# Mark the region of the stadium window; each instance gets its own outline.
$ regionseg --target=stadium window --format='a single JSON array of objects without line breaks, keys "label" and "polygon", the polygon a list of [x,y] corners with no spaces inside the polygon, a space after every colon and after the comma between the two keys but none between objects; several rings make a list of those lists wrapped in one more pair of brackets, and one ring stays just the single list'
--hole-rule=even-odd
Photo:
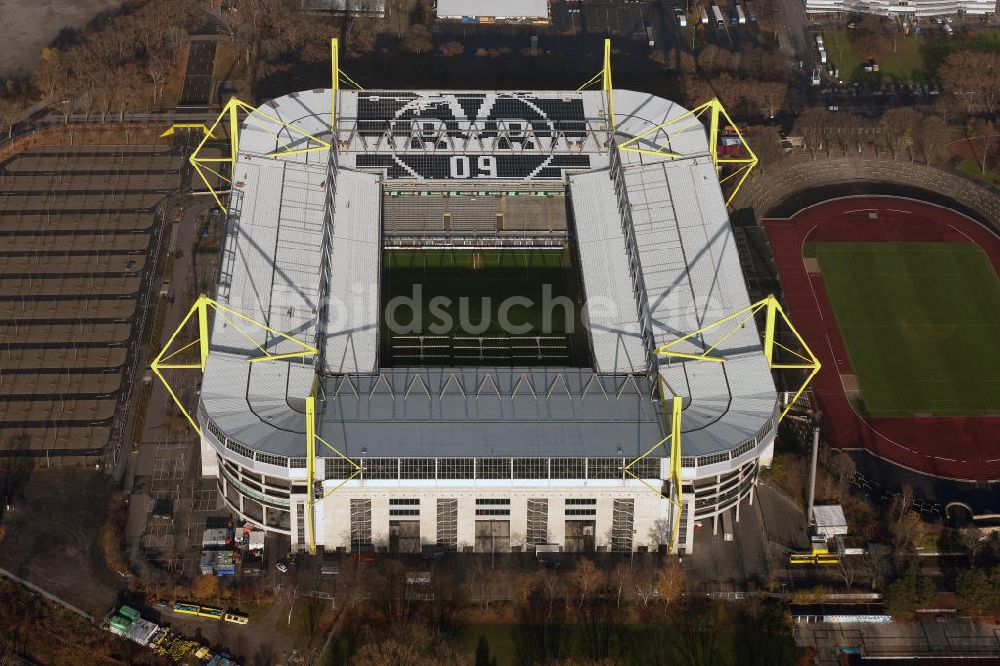
[{"label": "stadium window", "polygon": [[226,448],[248,459],[253,460],[254,458],[254,454],[252,450],[240,443],[230,438],[226,438],[225,443]]},{"label": "stadium window", "polygon": [[438,461],[438,479],[474,479],[474,459],[470,458],[440,458]]},{"label": "stadium window", "polygon": [[548,459],[544,458],[513,458],[514,479],[544,479],[548,478]]},{"label": "stadium window", "polygon": [[636,476],[642,479],[659,479],[661,472],[661,458],[647,456],[638,460],[629,467],[629,471]]},{"label": "stadium window", "polygon": [[281,467],[288,467],[288,458],[265,453],[258,452],[256,455],[256,460],[263,463]]},{"label": "stadium window", "polygon": [[405,458],[401,460],[400,471],[400,478],[405,479],[435,479],[435,460],[432,458]]},{"label": "stadium window", "polygon": [[389,501],[390,506],[411,506],[420,504],[419,498],[390,498]]},{"label": "stadium window", "polygon": [[701,456],[698,459],[698,466],[705,466],[729,460],[729,452],[725,452]]},{"label": "stadium window", "polygon": [[565,501],[565,505],[569,506],[592,505],[596,505],[597,501],[596,499],[590,498],[580,499],[582,498],[566,498]]},{"label": "stadium window", "polygon": [[623,475],[624,460],[620,458],[589,458],[587,464],[587,479],[620,479]]},{"label": "stadium window", "polygon": [[477,498],[476,501],[476,505],[510,505],[510,498]]},{"label": "stadium window", "polygon": [[372,479],[393,480],[398,479],[398,458],[371,458],[362,460],[363,473],[363,477],[367,479]]},{"label": "stadium window", "polygon": [[584,458],[552,458],[550,464],[550,478],[555,479],[586,479],[586,468]]},{"label": "stadium window", "polygon": [[357,468],[349,461],[343,458],[338,457],[336,458],[325,458],[325,479],[344,479],[348,478],[356,472]]},{"label": "stadium window", "polygon": [[511,458],[478,458],[476,461],[476,479],[511,479]]}]

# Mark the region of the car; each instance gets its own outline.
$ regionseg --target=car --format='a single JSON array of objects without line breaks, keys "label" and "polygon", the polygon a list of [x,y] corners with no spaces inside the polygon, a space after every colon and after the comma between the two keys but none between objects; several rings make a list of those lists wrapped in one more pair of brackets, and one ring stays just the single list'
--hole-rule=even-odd
[{"label": "car", "polygon": [[282,573],[287,573],[288,569],[288,568],[284,563],[278,562],[275,566],[277,570],[281,572]]}]

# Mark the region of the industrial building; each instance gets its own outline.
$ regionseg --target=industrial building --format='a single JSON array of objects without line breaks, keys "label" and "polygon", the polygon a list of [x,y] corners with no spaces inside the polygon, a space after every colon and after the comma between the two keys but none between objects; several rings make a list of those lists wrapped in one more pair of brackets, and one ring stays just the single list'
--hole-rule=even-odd
[{"label": "industrial building", "polygon": [[[759,467],[769,464],[782,405],[770,369],[775,310],[770,309],[763,342],[746,288],[706,127],[680,105],[647,93],[611,89],[608,72],[604,90],[519,92],[310,90],[281,97],[251,111],[241,124],[234,154],[228,225],[215,299],[196,304],[206,337],[198,412],[203,474],[216,477],[225,502],[240,519],[290,537],[293,549],[420,552],[422,545],[464,552],[530,550],[542,544],[568,551],[692,550],[694,529],[752,500]],[[710,326],[737,313],[731,327]]]},{"label": "industrial building", "polygon": [[486,0],[437,0],[437,18],[447,20],[459,20],[472,23],[491,23],[500,21],[545,23],[549,21],[550,12],[548,0],[508,0],[499,3]]},{"label": "industrial building", "polygon": [[869,13],[886,16],[913,17],[920,18],[961,14],[978,15],[990,15],[996,11],[996,0],[805,0],[806,13],[838,13],[842,12],[859,13]]}]

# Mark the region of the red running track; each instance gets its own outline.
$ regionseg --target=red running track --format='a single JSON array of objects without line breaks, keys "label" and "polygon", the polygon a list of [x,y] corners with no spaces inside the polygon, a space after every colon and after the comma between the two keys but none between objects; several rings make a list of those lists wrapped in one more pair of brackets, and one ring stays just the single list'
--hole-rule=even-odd
[{"label": "red running track", "polygon": [[864,448],[881,458],[917,471],[948,478],[979,481],[1000,480],[1000,416],[976,417],[933,417],[861,418],[850,404],[841,381],[841,374],[853,374],[821,275],[808,273],[801,253],[804,242],[975,242],[986,252],[996,272],[1000,273],[1000,239],[981,225],[948,209],[902,197],[844,197],[810,207],[787,219],[763,220],[779,274],[786,308],[792,321],[824,365],[812,384],[822,409],[827,440],[837,448]]}]

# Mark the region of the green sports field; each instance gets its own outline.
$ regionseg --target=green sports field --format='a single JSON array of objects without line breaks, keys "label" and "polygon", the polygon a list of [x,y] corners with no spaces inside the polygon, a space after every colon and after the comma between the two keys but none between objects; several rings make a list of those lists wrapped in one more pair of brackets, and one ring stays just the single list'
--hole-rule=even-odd
[{"label": "green sports field", "polygon": [[819,243],[806,245],[804,255],[817,257],[843,341],[861,388],[865,408],[873,416],[904,416],[922,414],[941,416],[970,416],[1000,413],[1000,283],[987,257],[976,245],[960,243]]}]

